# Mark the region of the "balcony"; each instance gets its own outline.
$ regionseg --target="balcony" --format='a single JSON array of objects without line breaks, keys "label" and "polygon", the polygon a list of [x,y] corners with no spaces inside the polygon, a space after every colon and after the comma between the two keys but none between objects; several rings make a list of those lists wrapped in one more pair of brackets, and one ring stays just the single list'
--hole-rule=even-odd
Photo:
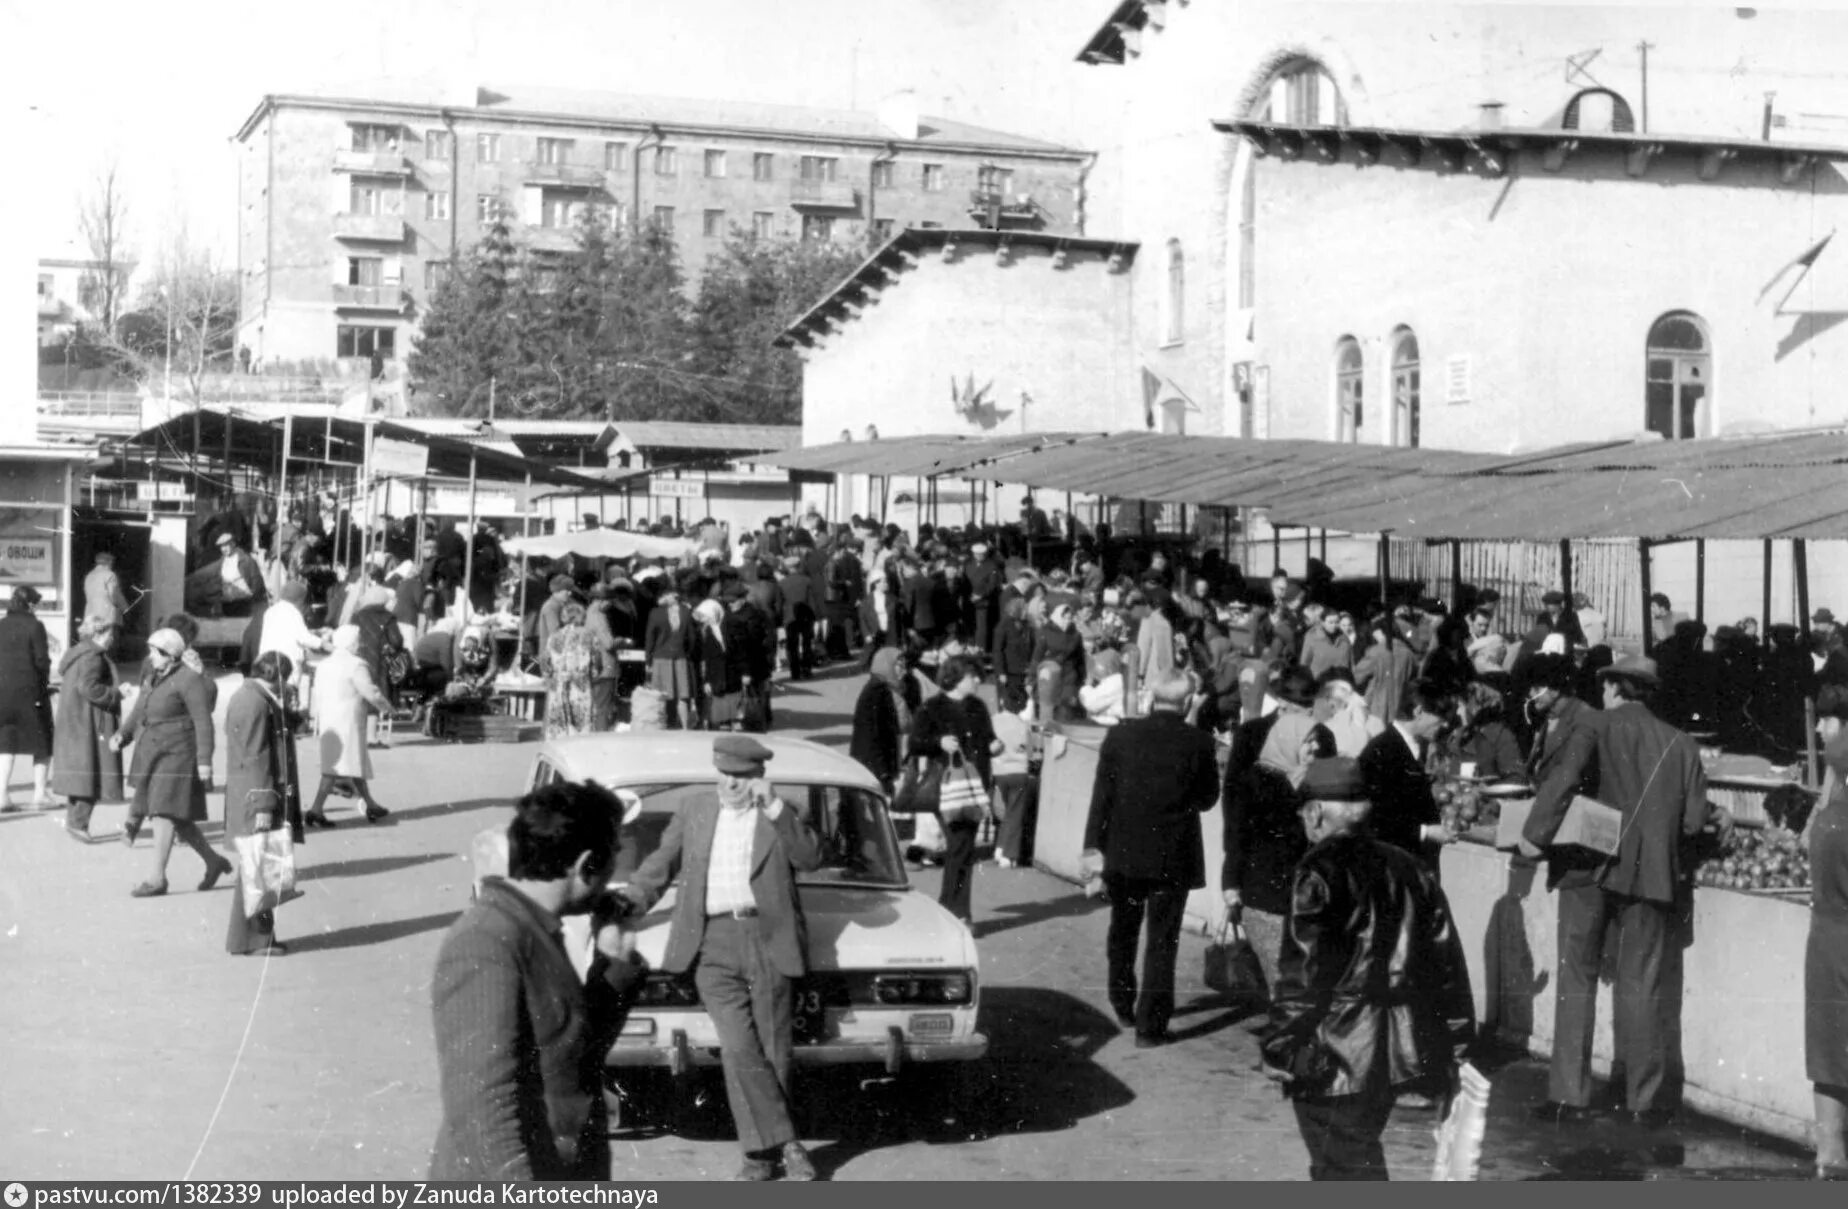
[{"label": "balcony", "polygon": [[971,192],[968,212],[978,227],[1036,227],[1044,225],[1047,215],[1028,193],[1011,193],[989,189],[978,189]]},{"label": "balcony", "polygon": [[859,207],[859,192],[850,182],[823,180],[796,180],[790,181],[790,205],[797,209],[835,210],[856,211]]},{"label": "balcony", "polygon": [[334,305],[340,309],[398,312],[404,310],[407,301],[403,287],[399,285],[379,285],[375,286],[336,284],[332,287]]},{"label": "balcony", "polygon": [[376,175],[407,176],[412,171],[409,162],[401,150],[363,150],[337,149],[334,153],[334,171],[341,172]]},{"label": "balcony", "polygon": [[548,185],[553,187],[601,191],[606,189],[606,171],[600,167],[590,164],[533,162],[526,165],[525,179],[528,183]]},{"label": "balcony", "polygon": [[533,251],[548,253],[569,253],[577,251],[579,247],[578,232],[572,227],[525,226],[522,230],[525,244]]},{"label": "balcony", "polygon": [[402,215],[334,214],[333,219],[333,233],[336,239],[359,241],[398,243],[404,241],[406,234],[405,221]]}]

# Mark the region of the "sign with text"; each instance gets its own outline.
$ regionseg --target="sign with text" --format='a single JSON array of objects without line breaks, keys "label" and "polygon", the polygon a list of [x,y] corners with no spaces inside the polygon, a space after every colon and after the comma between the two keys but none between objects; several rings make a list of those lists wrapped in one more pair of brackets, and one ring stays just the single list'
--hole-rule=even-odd
[{"label": "sign with text", "polygon": [[17,537],[0,534],[0,581],[29,584],[48,584],[53,582],[53,541],[49,538]]},{"label": "sign with text", "polygon": [[[477,488],[474,511],[478,517],[511,517],[519,514],[518,501],[512,492]],[[469,511],[469,493],[466,488],[443,487],[428,493],[428,511],[433,514],[453,516],[467,516]]]},{"label": "sign with text", "polygon": [[375,476],[423,477],[427,474],[429,449],[425,445],[380,436],[374,439],[372,454],[372,471]]},{"label": "sign with text", "polygon": [[156,482],[136,482],[136,499],[141,502],[190,502],[194,497],[186,489],[185,483]]},{"label": "sign with text", "polygon": [[674,479],[653,479],[650,485],[650,495],[660,498],[673,498],[693,500],[702,500],[706,498],[706,483],[702,480]]}]

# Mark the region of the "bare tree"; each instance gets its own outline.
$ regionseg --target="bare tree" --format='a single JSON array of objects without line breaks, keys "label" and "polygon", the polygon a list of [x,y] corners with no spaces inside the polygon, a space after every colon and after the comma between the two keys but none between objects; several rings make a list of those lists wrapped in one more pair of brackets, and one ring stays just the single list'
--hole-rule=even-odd
[{"label": "bare tree", "polygon": [[133,268],[133,253],[127,230],[129,207],[122,187],[118,165],[113,160],[99,172],[88,191],[79,198],[78,223],[95,267],[85,273],[80,283],[80,299],[106,332],[113,333],[123,310],[128,281]]},{"label": "bare tree", "polygon": [[232,369],[238,299],[236,274],[224,268],[211,248],[195,243],[182,224],[158,251],[133,309],[123,315],[114,332],[106,334],[105,342],[128,362],[136,376],[152,390],[171,393],[196,405],[204,400],[206,377]]}]

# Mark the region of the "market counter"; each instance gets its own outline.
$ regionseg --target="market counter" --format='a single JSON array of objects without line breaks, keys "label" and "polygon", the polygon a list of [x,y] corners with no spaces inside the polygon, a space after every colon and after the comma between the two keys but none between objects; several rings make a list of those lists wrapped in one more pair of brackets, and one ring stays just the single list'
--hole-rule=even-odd
[{"label": "market counter", "polygon": [[[1804,1064],[1803,965],[1810,911],[1801,901],[1699,886],[1694,893],[1693,940],[1686,952],[1682,1048],[1686,1071],[1685,1102],[1697,1111],[1807,1145],[1814,1103]],[[1554,1035],[1554,990],[1557,965],[1556,896],[1546,889],[1544,868],[1514,867],[1511,855],[1473,842],[1448,845],[1442,856],[1442,879],[1465,950],[1480,1021],[1543,1056],[1550,1053]],[[1612,1006],[1608,974],[1599,986],[1593,1063],[1600,1074],[1609,1072]]]}]

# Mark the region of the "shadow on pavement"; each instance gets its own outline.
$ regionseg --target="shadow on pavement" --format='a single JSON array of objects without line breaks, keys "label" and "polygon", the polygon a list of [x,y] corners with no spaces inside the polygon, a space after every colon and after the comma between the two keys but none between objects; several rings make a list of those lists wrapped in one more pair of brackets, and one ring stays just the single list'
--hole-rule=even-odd
[{"label": "shadow on pavement", "polygon": [[427,932],[445,928],[460,915],[460,910],[402,920],[387,921],[297,937],[285,936],[291,955],[309,952],[353,948],[386,943]]},{"label": "shadow on pavement", "polygon": [[1107,909],[1108,903],[1103,897],[1089,898],[1080,893],[1073,892],[1048,901],[998,905],[994,909],[1001,918],[986,918],[977,923],[975,931],[978,939],[990,938],[1000,933],[1054,919],[1075,917]]},{"label": "shadow on pavement", "polygon": [[454,853],[422,853],[397,856],[352,859],[321,865],[308,865],[303,868],[300,880],[311,881],[347,877],[356,877],[389,872],[455,858]]},{"label": "shadow on pavement", "polygon": [[503,798],[475,799],[446,803],[435,803],[425,806],[392,809],[387,822],[401,822],[425,818],[445,816],[492,808],[512,808],[518,794]]}]

